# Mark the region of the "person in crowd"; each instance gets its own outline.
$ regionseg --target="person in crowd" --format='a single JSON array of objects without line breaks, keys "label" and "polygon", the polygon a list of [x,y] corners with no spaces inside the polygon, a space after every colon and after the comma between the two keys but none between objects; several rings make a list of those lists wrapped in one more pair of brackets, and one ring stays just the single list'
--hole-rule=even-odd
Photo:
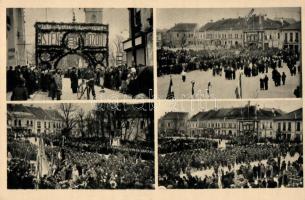
[{"label": "person in crowd", "polygon": [[75,67],[73,67],[71,73],[70,71],[70,75],[71,87],[72,91],[74,94],[77,93],[78,85],[78,81],[79,77]]},{"label": "person in crowd", "polygon": [[94,100],[96,98],[95,87],[95,74],[91,68],[89,66],[85,74],[84,78],[86,79],[87,93],[87,99],[90,99],[90,94],[91,92]]},{"label": "person in crowd", "polygon": [[62,82],[61,71],[60,69],[56,69],[54,76],[54,80],[56,88],[56,98],[57,100],[61,100],[62,90]]},{"label": "person in crowd", "polygon": [[21,74],[20,76],[20,80],[19,80],[17,85],[13,90],[11,98],[12,101],[16,101],[27,100],[29,96],[28,97],[28,92],[26,87],[25,86],[25,81],[22,76]]},{"label": "person in crowd", "polygon": [[269,79],[266,73],[264,80],[263,78],[264,86],[264,90],[268,90],[268,83]]},{"label": "person in crowd", "polygon": [[286,77],[286,76],[285,72],[283,72],[281,77],[282,79],[282,84],[285,85]]}]

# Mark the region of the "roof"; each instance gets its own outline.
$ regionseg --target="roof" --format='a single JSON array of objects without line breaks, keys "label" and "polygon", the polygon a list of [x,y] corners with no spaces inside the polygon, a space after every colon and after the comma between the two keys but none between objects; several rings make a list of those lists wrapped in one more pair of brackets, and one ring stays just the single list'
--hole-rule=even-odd
[{"label": "roof", "polygon": [[48,110],[44,110],[44,111],[49,117],[50,118],[54,120],[63,120],[62,114],[61,116],[60,114],[57,110],[49,109]]},{"label": "roof", "polygon": [[276,118],[275,120],[296,120],[294,119],[298,120],[302,120],[302,108],[300,108],[298,109],[283,115]]},{"label": "roof", "polygon": [[39,107],[31,106],[25,106],[21,104],[9,104],[7,107],[8,112],[13,116],[17,117],[29,117],[44,120],[54,120],[63,119],[63,118],[59,113],[57,110],[48,109],[50,110],[43,109]]},{"label": "roof", "polygon": [[188,114],[187,112],[169,112],[165,114],[162,118],[164,120],[178,120],[187,118]]},{"label": "roof", "polygon": [[198,113],[190,119],[208,120],[215,119],[262,119],[270,119],[279,116],[283,115],[283,111],[282,111],[278,109],[268,109],[264,108],[260,109],[257,109],[256,106],[247,106],[243,107],[225,108],[223,108],[216,110],[211,110],[204,112]]},{"label": "roof", "polygon": [[175,32],[190,32],[194,31],[198,24],[196,23],[177,23],[179,24],[175,24],[175,26],[170,29],[170,31]]},{"label": "roof", "polygon": [[43,109],[39,107],[35,107],[27,106],[26,108],[39,119],[46,120],[51,120],[53,119],[49,116],[48,115]]},{"label": "roof", "polygon": [[252,15],[246,22],[245,18],[234,18],[222,19],[215,22],[209,22],[200,28],[199,31],[203,32],[204,31],[209,31],[230,30],[241,30],[246,29],[250,30],[271,29],[279,29],[285,26],[289,26],[289,24],[287,21],[283,21],[283,25],[282,22],[278,20],[274,20],[260,16]]},{"label": "roof", "polygon": [[225,19],[219,20],[215,22],[209,22],[200,28],[199,31],[203,32],[204,31],[209,31],[226,30],[231,30],[231,29],[235,30],[239,30],[244,28],[245,22],[244,18],[228,18],[230,19]]},{"label": "roof", "polygon": [[301,30],[301,22],[297,22],[292,24],[291,24],[284,27],[283,26],[283,30]]}]

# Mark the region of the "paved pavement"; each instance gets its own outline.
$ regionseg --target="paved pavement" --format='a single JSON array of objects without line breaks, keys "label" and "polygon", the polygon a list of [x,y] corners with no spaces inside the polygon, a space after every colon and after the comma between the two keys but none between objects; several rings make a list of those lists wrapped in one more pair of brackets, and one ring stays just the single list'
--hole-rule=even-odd
[{"label": "paved pavement", "polygon": [[[195,70],[187,73],[185,82],[182,81],[181,75],[172,75],[173,85],[173,89],[176,99],[206,99],[211,98],[236,99],[235,92],[236,87],[239,87],[239,75],[242,71],[240,70],[236,72],[236,80],[226,80],[223,72],[223,76],[212,76],[212,70],[206,71]],[[285,72],[286,76],[286,84],[276,88],[272,79],[272,70],[269,69],[268,73],[269,81],[269,90],[260,90],[260,75],[253,77],[246,77],[242,74],[242,88],[243,98],[295,98],[293,93],[295,88],[299,85],[300,81],[300,74],[297,73],[297,75],[292,77],[290,74],[289,69],[285,66],[282,68],[277,69],[280,73]],[[167,75],[157,78],[158,92],[158,98],[162,99],[166,98],[169,86],[170,80],[170,75]],[[191,81],[195,81],[195,94],[193,98],[192,96],[191,89],[192,87]],[[210,96],[207,95],[208,82],[211,82]]]}]

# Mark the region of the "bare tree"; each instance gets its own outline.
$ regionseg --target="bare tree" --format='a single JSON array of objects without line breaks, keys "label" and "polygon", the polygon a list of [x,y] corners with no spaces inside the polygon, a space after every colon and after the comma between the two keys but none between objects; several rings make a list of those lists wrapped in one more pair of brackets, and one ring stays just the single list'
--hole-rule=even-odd
[{"label": "bare tree", "polygon": [[60,112],[61,112],[64,119],[65,129],[65,131],[69,134],[72,128],[74,128],[77,122],[76,113],[77,108],[70,103],[61,103],[59,107]]}]

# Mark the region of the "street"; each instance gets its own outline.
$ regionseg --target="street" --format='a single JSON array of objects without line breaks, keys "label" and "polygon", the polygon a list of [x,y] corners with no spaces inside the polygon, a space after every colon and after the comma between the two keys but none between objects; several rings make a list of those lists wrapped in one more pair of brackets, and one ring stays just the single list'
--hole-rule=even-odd
[{"label": "street", "polygon": [[[101,87],[97,86],[95,86],[96,99],[98,100],[103,99],[109,99],[113,100],[120,99],[131,99],[132,97],[128,95],[120,93],[120,92],[113,90],[112,90],[105,88],[103,93],[101,90]],[[72,91],[71,87],[70,80],[69,78],[63,78],[63,84],[61,100],[78,100],[77,94],[73,94]],[[34,93],[28,101],[47,100],[51,100],[51,97],[48,97],[48,92],[46,92],[38,91]],[[11,92],[10,92],[8,93],[7,94],[7,100],[11,100]],[[87,95],[85,94],[84,93],[81,100],[85,100],[87,99]],[[92,94],[91,93],[91,99],[94,99],[92,98]],[[79,80],[80,84],[81,80]]]},{"label": "street", "polygon": [[[205,99],[212,98],[236,99],[235,92],[236,87],[239,87],[239,76],[242,70],[236,71],[236,80],[226,80],[223,71],[222,76],[217,76],[213,77],[212,70],[206,71],[195,70],[187,73],[185,82],[183,82],[180,74],[176,74],[172,75],[173,85],[172,91],[174,91],[175,99]],[[286,64],[284,64],[283,68],[278,68],[279,73],[285,72],[286,76],[286,84],[276,88],[272,79],[272,71],[270,68],[268,71],[269,83],[268,81],[269,90],[260,90],[260,75],[253,77],[246,77],[242,74],[242,98],[295,98],[293,93],[300,81],[300,77],[298,73],[295,77],[291,77],[289,70],[286,66]],[[162,99],[166,98],[169,86],[170,80],[170,75],[167,75],[157,78],[158,92],[158,98]],[[194,97],[192,97],[192,86],[191,81],[195,81],[194,89],[195,93]],[[208,82],[212,83],[211,84],[210,91],[210,98],[207,94]]]}]

